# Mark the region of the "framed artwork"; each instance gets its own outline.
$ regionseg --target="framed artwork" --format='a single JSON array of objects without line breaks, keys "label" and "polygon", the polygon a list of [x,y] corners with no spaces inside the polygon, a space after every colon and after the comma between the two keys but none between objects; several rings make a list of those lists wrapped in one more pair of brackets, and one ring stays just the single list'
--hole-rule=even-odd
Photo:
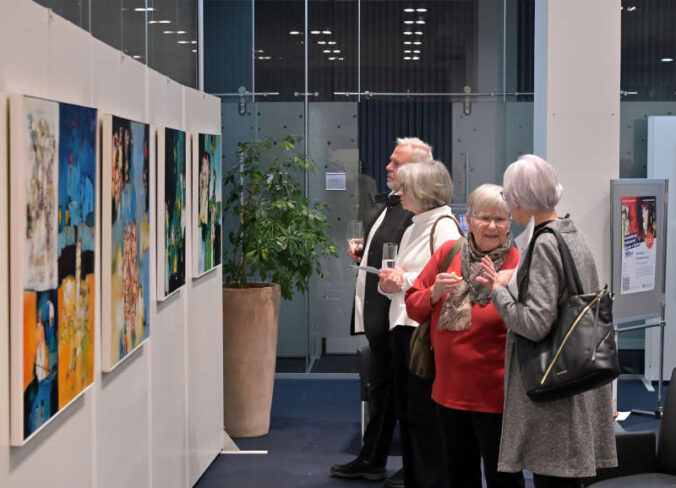
[{"label": "framed artwork", "polygon": [[95,266],[97,211],[97,170],[96,151],[97,113],[96,109],[20,95],[11,95],[10,100],[10,169],[11,216],[10,271],[13,278],[10,285],[10,371],[11,445],[23,445],[69,404],[82,394],[93,381],[95,318]]},{"label": "framed artwork", "polygon": [[157,238],[158,300],[163,301],[185,285],[186,232],[187,204],[186,193],[186,136],[185,132],[169,128],[163,128],[158,139],[157,196]]},{"label": "framed artwork", "polygon": [[221,152],[221,135],[216,135],[199,133],[194,136],[197,143],[193,145],[192,192],[193,268],[193,276],[198,277],[213,269],[221,264],[222,191]]},{"label": "framed artwork", "polygon": [[102,334],[102,357],[101,363],[103,371],[110,371],[148,338],[150,331],[150,191],[149,125],[106,114],[102,119]]}]

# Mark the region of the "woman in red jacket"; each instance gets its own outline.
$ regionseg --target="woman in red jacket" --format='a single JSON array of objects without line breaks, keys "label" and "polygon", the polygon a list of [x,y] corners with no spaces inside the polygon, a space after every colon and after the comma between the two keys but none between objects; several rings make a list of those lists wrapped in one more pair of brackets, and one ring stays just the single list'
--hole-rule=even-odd
[{"label": "woman in red jacket", "polygon": [[431,316],[431,338],[436,370],[431,396],[437,405],[437,417],[443,441],[443,454],[446,464],[445,483],[454,488],[481,488],[481,458],[484,462],[484,471],[488,488],[499,487],[524,487],[523,473],[503,473],[497,471],[502,419],[506,327],[491,301],[490,291],[475,280],[482,275],[481,259],[485,256],[491,257],[496,269],[514,269],[518,262],[518,250],[512,246],[509,211],[500,186],[487,184],[477,188],[469,197],[467,218],[470,231],[465,242],[445,272],[439,272],[439,268],[456,241],[449,241],[438,249],[406,294],[406,306],[408,315],[419,323]]}]

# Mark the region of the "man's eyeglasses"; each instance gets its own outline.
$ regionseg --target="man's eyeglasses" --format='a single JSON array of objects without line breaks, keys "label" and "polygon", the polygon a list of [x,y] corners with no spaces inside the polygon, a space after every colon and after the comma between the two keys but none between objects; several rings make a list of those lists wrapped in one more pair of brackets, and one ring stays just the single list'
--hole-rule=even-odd
[{"label": "man's eyeglasses", "polygon": [[472,218],[477,220],[480,224],[488,226],[491,222],[495,223],[496,227],[499,227],[503,228],[509,226],[512,217],[499,216],[495,216],[481,215],[473,212],[470,214]]}]

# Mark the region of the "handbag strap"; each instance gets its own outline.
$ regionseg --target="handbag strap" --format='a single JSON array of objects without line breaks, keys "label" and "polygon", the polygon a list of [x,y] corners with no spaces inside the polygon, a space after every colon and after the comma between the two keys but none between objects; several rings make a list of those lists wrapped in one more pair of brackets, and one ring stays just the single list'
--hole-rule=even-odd
[{"label": "handbag strap", "polygon": [[461,249],[466,239],[464,237],[460,237],[455,243],[454,245],[447,254],[439,269],[439,272],[446,272],[446,271],[455,257]]},{"label": "handbag strap", "polygon": [[430,233],[429,246],[430,244],[430,256],[432,256],[435,251],[433,242],[434,240],[434,235],[437,225],[439,221],[445,218],[449,218],[454,221],[462,238],[465,234],[461,227],[461,226],[457,219],[452,215],[443,215],[438,217],[434,223]]},{"label": "handbag strap", "polygon": [[[533,251],[536,240],[539,236],[545,233],[551,233],[556,237],[562,261],[565,279],[569,290],[570,295],[579,295],[584,293],[578,271],[569,248],[562,236],[557,230],[546,226],[539,230],[533,237],[529,245],[525,269],[529,275]],[[524,297],[528,286],[528,275],[526,275],[526,280],[523,286],[519,287],[519,302]]]}]

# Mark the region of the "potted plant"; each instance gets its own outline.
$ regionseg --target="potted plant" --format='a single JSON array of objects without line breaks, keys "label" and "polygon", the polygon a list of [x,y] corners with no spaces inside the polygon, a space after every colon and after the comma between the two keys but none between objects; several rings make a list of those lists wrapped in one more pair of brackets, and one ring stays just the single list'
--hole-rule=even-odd
[{"label": "potted plant", "polygon": [[239,144],[236,151],[239,160],[225,173],[226,196],[223,210],[236,218],[235,228],[229,235],[230,246],[224,246],[223,266],[224,376],[224,423],[226,431],[233,437],[252,437],[268,434],[274,377],[280,297],[291,299],[295,291],[308,292],[310,278],[316,273],[322,275],[321,257],[338,256],[331,237],[322,202],[310,203],[294,176],[315,169],[309,158],[295,151],[300,137],[288,136],[278,140],[269,139]]}]

